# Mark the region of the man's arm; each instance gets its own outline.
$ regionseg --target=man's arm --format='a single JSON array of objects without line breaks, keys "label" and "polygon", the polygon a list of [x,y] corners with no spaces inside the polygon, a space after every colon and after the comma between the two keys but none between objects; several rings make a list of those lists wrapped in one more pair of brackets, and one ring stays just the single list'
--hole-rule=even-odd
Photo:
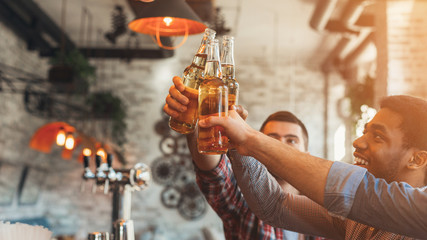
[{"label": "man's arm", "polygon": [[275,178],[270,174],[264,166],[253,158],[248,156],[241,156],[236,151],[230,150],[228,154],[231,160],[234,173],[238,184],[252,212],[266,223],[273,226],[307,234],[326,237],[336,239],[342,238],[345,234],[344,227],[345,223],[341,220],[330,216],[326,209],[304,196],[291,194],[284,191],[277,182]]},{"label": "man's arm", "polygon": [[[271,171],[288,182],[302,193],[318,203],[325,206],[324,197],[329,172],[331,169],[333,162],[302,153],[292,148],[258,132],[249,127],[234,111],[229,111],[229,117],[223,118],[211,117],[199,122],[199,126],[206,127],[219,125],[224,127],[230,140],[240,154],[245,155],[253,156],[262,163]],[[354,199],[354,204],[359,204],[359,208],[367,208],[372,209],[371,213],[378,213],[370,215],[364,214],[355,208],[347,217],[354,220],[370,225],[374,225],[386,231],[397,232],[404,235],[425,238],[427,231],[425,227],[427,217],[426,208],[427,190],[418,190],[410,188],[404,191],[397,189],[389,184],[383,186],[374,181],[367,179],[364,183],[357,187],[357,192]],[[402,227],[402,222],[398,219],[403,216],[393,214],[395,220],[390,221],[388,213],[396,211],[401,207],[409,212],[404,212],[405,216],[414,217],[414,221],[420,222],[413,226],[409,223]],[[383,205],[383,210],[375,210],[375,207],[369,205],[372,197]],[[375,189],[383,194],[374,196],[370,189]],[[335,184],[339,184],[343,179],[335,181],[331,180]],[[331,208],[331,203],[326,203],[327,208]],[[346,165],[352,169],[358,166]],[[366,184],[370,187],[364,190],[359,188],[365,188]],[[352,177],[349,175],[345,175],[344,178]],[[331,172],[330,177],[336,174]],[[353,204],[349,204],[351,209]]]},{"label": "man's arm", "polygon": [[236,111],[231,110],[228,117],[210,117],[205,120],[199,121],[200,127],[206,127],[216,125],[220,125],[224,127],[227,135],[230,139],[233,146],[242,155],[252,156],[265,165],[271,171],[278,176],[284,179],[299,190],[302,194],[307,196],[319,204],[323,205],[324,188],[330,167],[333,163],[327,160],[315,157],[297,150],[291,147],[261,133],[251,128],[239,115]]},{"label": "man's arm", "polygon": [[422,188],[414,188],[405,183],[400,183],[396,182],[388,183],[385,180],[376,178],[363,168],[343,163],[337,162],[333,164],[329,174],[325,190],[325,207],[332,212],[359,222],[392,232],[416,238],[425,238],[427,235],[427,187]]},{"label": "man's arm", "polygon": [[204,155],[199,153],[197,147],[197,133],[195,132],[196,133],[191,133],[186,135],[187,139],[187,144],[190,151],[191,155],[193,161],[199,169],[205,171],[209,171],[217,167],[219,162],[221,158],[221,155]]}]

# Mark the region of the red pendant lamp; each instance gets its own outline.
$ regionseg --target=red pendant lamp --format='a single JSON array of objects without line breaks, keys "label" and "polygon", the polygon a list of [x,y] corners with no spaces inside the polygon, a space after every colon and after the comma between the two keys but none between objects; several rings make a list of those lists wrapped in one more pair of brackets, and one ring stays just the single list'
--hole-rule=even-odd
[{"label": "red pendant lamp", "polygon": [[[52,146],[57,140],[58,133],[63,132],[74,132],[75,128],[72,126],[64,122],[52,122],[47,124],[46,124],[39,128],[33,135],[30,141],[29,145],[31,149],[37,150],[44,153],[50,153],[51,151]],[[64,140],[63,138],[64,142],[65,144],[65,139]],[[65,133],[64,136],[65,137]]]},{"label": "red pendant lamp", "polygon": [[[170,50],[180,47],[186,40],[189,34],[190,35],[203,33],[207,27],[187,3],[183,0],[156,0],[152,2],[145,2],[135,1],[131,3],[135,11],[136,18],[127,25],[133,31],[144,34],[151,35],[158,45],[163,48]],[[173,46],[165,46],[160,42],[160,37],[173,37],[176,36],[182,36],[184,37],[180,44]]]}]

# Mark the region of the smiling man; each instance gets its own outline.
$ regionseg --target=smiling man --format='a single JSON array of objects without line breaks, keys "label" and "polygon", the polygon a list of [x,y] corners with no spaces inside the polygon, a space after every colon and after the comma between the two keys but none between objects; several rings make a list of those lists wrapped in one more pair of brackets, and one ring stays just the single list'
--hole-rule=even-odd
[{"label": "smiling man", "polygon": [[418,181],[413,182],[413,185],[419,186],[423,186],[424,178],[420,178],[408,170],[407,162],[416,151],[416,149],[409,146],[409,143],[405,143],[404,133],[401,127],[403,119],[400,115],[389,108],[383,108],[378,113],[373,120],[365,125],[365,128],[362,136],[354,141],[353,145],[355,149],[354,154],[355,160],[355,164],[364,167],[376,177],[385,179],[387,182],[400,181],[408,182],[409,178],[417,177]]},{"label": "smiling man", "polygon": [[[425,200],[427,167],[427,102],[421,99],[405,96],[389,96],[382,101],[380,110],[366,126],[363,136],[354,141],[356,164],[362,167],[357,175],[341,175],[340,170],[346,168],[344,163],[336,163],[302,153],[271,140],[251,129],[235,112],[231,111],[228,118],[212,117],[198,123],[203,127],[217,125],[223,126],[237,151],[230,151],[234,171],[240,187],[252,211],[267,223],[277,227],[282,227],[290,230],[337,239],[411,239],[404,236],[382,230],[382,229],[424,239],[427,232],[425,216],[427,207]],[[315,201],[326,206],[337,205],[335,212],[348,212],[348,206],[343,206],[342,198],[350,198],[351,217],[365,223],[373,223],[373,227],[347,219],[331,216],[326,209],[305,197],[284,193],[276,184],[266,169],[254,158],[263,163],[270,171],[284,179]],[[365,195],[369,202],[356,204],[351,207],[355,189]],[[367,169],[370,173],[362,174],[363,168]],[[337,175],[338,182],[334,181],[332,175]],[[356,186],[362,182],[362,190]],[[372,179],[376,177],[384,180]],[[353,181],[357,185],[350,185]],[[368,206],[373,203],[374,207]]]}]

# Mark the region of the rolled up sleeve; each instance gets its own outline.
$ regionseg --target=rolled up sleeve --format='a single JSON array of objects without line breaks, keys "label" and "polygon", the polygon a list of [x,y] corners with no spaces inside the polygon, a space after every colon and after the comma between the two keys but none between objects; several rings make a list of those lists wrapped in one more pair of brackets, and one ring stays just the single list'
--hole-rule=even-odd
[{"label": "rolled up sleeve", "polygon": [[366,169],[353,165],[341,162],[334,162],[330,170],[327,178],[327,182],[325,187],[324,200],[324,207],[330,212],[338,215],[343,217],[347,217],[352,208],[355,196],[358,188],[366,173]]}]

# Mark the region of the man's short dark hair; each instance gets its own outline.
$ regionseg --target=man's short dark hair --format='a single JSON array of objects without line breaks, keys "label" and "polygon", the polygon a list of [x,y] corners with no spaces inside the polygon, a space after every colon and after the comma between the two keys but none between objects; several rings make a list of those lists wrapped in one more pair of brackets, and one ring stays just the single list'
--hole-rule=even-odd
[{"label": "man's short dark hair", "polygon": [[305,126],[300,119],[298,119],[295,115],[290,112],[286,111],[279,111],[270,115],[263,123],[260,129],[261,132],[263,132],[266,124],[271,121],[280,121],[285,122],[294,123],[300,126],[303,134],[303,139],[306,151],[308,148],[308,134],[307,130]]},{"label": "man's short dark hair", "polygon": [[427,101],[420,98],[410,96],[402,95],[396,95],[392,96],[388,96],[381,100],[380,104],[380,108],[386,108],[391,110],[395,112],[401,116],[403,120],[400,126],[403,132],[404,136],[403,140],[406,147],[415,147],[421,150],[427,150]]}]

